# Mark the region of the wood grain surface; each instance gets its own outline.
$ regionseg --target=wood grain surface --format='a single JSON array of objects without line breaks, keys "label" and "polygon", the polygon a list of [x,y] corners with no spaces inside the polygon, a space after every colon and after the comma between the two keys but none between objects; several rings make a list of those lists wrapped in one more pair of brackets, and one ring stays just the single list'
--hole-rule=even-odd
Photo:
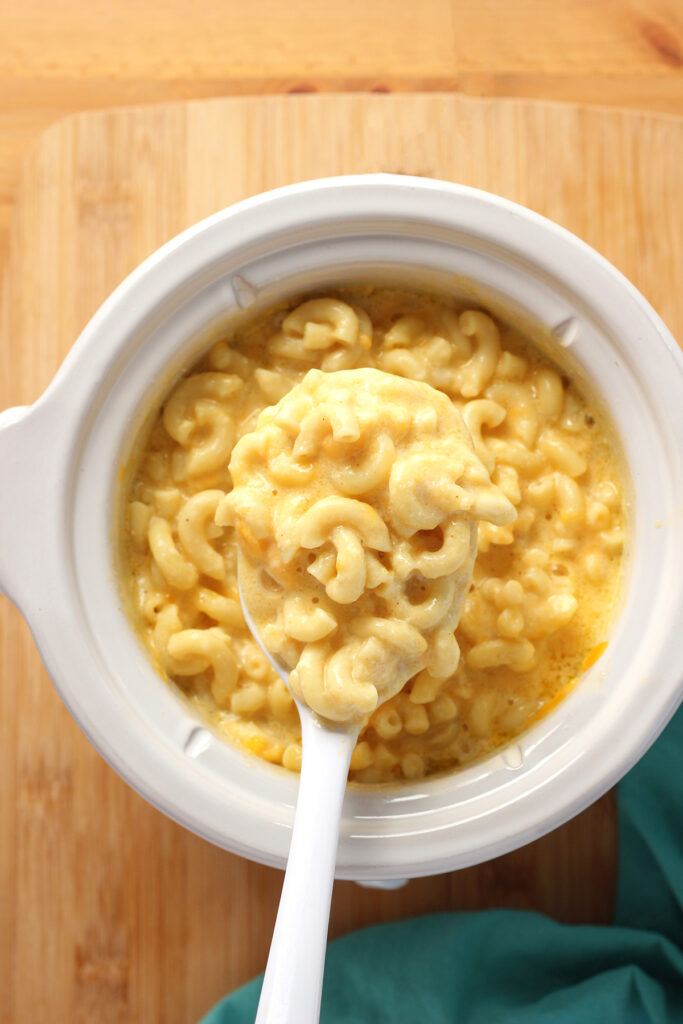
[{"label": "wood grain surface", "polygon": [[607,104],[683,114],[683,7],[679,0],[496,0],[251,0],[61,0],[0,0],[0,262],[4,259],[10,213],[23,159],[41,132],[56,120],[75,112],[115,106],[236,95],[294,92],[444,90],[475,96],[508,96]]},{"label": "wood grain surface", "polygon": [[[112,288],[152,250],[195,220],[258,190],[320,175],[379,170],[438,176],[490,189],[548,215],[584,237],[627,274],[652,302],[678,337],[683,337],[683,195],[680,172],[683,149],[683,121],[674,118],[515,100],[484,100],[409,94],[396,96],[312,96],[230,99],[79,115],[50,128],[24,169],[17,200],[0,303],[0,407],[31,402],[41,393],[83,325]],[[282,875],[214,848],[162,817],[123,783],[85,741],[54,692],[23,621],[6,599],[0,600],[0,1020],[9,1024],[179,1024],[196,1020],[216,999],[264,967]],[[376,892],[337,882],[332,907],[332,936],[359,926],[431,911],[496,906],[535,908],[569,922],[610,920],[617,839],[614,800],[611,793],[568,825],[522,850],[469,870],[412,882],[397,892]]]}]

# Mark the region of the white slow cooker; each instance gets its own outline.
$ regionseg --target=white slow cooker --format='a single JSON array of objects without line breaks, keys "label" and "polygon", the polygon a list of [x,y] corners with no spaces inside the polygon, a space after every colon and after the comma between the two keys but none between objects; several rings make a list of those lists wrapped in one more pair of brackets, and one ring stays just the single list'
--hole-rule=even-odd
[{"label": "white slow cooker", "polygon": [[623,445],[632,487],[628,576],[606,653],[562,703],[511,746],[459,773],[395,787],[348,787],[342,817],[337,877],[372,880],[432,874],[485,860],[535,839],[586,807],[619,779],[652,743],[679,703],[683,690],[683,356],[661,321],[636,289],[590,247],[548,220],[496,196],[448,183],[400,176],[372,175],[307,182],[254,197],[216,214],[170,241],[129,276],[92,318],[45,394],[33,406],[0,413],[0,587],[23,612],[58,691],[81,728],[117,772],[164,813],[220,846],[271,865],[284,866],[291,833],[298,778],[236,749],[196,718],[153,669],[123,609],[116,577],[116,538],[119,480],[136,433],[175,377],[225,325],[287,296],[346,282],[384,280],[458,291],[527,322],[546,324],[559,350],[566,350],[605,400]]}]

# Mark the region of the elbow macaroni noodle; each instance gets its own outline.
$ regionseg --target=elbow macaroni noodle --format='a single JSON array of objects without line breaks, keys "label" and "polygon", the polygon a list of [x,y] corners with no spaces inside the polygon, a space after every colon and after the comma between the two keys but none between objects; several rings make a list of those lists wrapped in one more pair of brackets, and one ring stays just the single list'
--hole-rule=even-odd
[{"label": "elbow macaroni noodle", "polygon": [[[175,387],[138,450],[126,496],[123,549],[124,575],[138,629],[158,666],[216,728],[246,749],[296,772],[301,760],[300,729],[295,702],[248,633],[237,594],[237,528],[249,549],[267,555],[268,573],[257,581],[264,608],[281,607],[271,621],[271,641],[297,670],[294,681],[312,705],[332,717],[354,713],[365,720],[351,763],[351,778],[364,783],[411,779],[461,765],[490,751],[523,730],[575,680],[589,651],[603,640],[618,593],[624,537],[622,482],[611,428],[591,402],[522,336],[483,313],[417,293],[386,289],[358,289],[272,313],[218,344]],[[475,483],[482,492],[471,505],[473,482],[464,487],[455,453],[444,454],[434,440],[445,421],[465,424],[473,444],[468,459],[482,474]],[[328,387],[324,416],[312,394],[350,372],[366,379],[377,369],[393,376],[379,406],[356,387],[342,399]],[[480,520],[472,579],[455,635],[450,622],[463,597],[457,573],[472,532],[471,515]],[[434,403],[414,403],[414,380],[442,392]],[[346,686],[358,657],[362,668],[350,698]]]}]

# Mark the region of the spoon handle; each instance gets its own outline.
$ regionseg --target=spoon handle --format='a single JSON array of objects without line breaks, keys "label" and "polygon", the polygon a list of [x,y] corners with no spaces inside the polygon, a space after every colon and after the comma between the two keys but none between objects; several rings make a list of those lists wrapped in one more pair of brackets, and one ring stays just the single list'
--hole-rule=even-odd
[{"label": "spoon handle", "polygon": [[317,1024],[319,1017],[327,934],[341,812],[350,759],[356,740],[356,732],[335,732],[321,727],[305,709],[302,714],[302,768],[293,830],[286,872],[256,1018],[256,1024]]}]

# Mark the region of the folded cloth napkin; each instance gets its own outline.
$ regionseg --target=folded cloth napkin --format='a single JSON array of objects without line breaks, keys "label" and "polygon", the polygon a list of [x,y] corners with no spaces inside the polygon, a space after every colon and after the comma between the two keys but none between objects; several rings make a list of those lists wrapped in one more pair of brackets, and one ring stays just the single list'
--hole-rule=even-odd
[{"label": "folded cloth napkin", "polygon": [[[683,1024],[683,707],[660,738],[619,786],[619,872],[615,920],[613,926],[563,925],[537,913],[507,910],[438,914],[367,928],[332,942],[328,947],[321,1013],[322,1024],[510,1024]],[[223,999],[200,1024],[252,1024],[263,978],[259,977]]]}]

